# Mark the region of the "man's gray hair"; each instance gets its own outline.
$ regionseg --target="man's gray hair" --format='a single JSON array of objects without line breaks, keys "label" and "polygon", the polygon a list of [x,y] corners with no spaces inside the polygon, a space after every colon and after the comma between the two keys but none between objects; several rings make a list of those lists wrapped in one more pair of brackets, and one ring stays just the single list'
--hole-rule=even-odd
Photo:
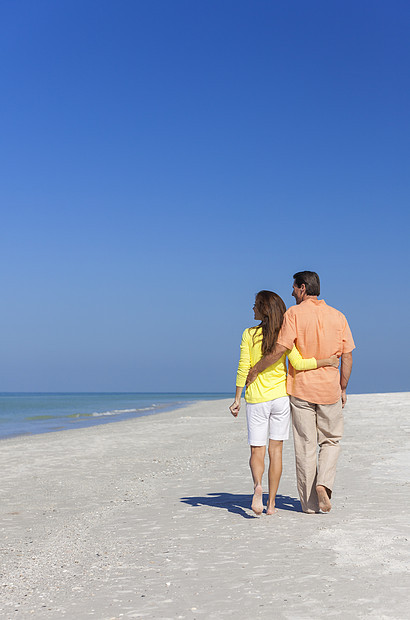
[{"label": "man's gray hair", "polygon": [[299,289],[304,283],[306,288],[306,294],[309,295],[316,296],[320,295],[320,280],[318,275],[316,272],[308,271],[302,271],[294,274],[293,277],[296,285]]}]

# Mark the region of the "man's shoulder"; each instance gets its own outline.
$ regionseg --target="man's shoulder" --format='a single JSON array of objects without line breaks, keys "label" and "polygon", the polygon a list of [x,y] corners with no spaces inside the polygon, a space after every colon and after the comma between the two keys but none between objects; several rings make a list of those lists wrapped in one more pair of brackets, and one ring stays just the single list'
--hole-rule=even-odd
[{"label": "man's shoulder", "polygon": [[299,304],[295,304],[295,305],[289,307],[286,311],[285,316],[286,316],[290,318],[295,316],[302,315],[308,313],[310,313],[316,309],[314,305],[305,301],[304,301]]},{"label": "man's shoulder", "polygon": [[334,307],[329,305],[324,302],[324,305],[325,311],[338,317],[344,320],[346,320],[346,318],[344,314],[341,311]]},{"label": "man's shoulder", "polygon": [[315,315],[320,316],[326,315],[329,316],[337,317],[342,320],[346,320],[345,315],[340,311],[332,306],[328,305],[323,299],[319,300],[310,300],[308,299],[287,309],[286,314],[289,318]]}]

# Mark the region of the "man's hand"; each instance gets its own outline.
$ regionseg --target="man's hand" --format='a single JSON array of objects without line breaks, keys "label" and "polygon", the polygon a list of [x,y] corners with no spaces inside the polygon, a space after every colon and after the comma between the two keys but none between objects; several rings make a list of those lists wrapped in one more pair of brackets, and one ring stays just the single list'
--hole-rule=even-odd
[{"label": "man's hand", "polygon": [[235,400],[231,406],[229,407],[231,414],[235,417],[237,417],[239,413],[240,409],[241,406],[240,401]]},{"label": "man's hand", "polygon": [[347,397],[346,390],[347,389],[341,391],[342,408],[344,408],[346,404],[347,400]]},{"label": "man's hand", "polygon": [[256,380],[256,379],[258,375],[257,369],[256,371],[254,366],[253,368],[250,369],[246,380],[246,387],[247,387]]},{"label": "man's hand", "polygon": [[251,368],[248,374],[246,382],[246,387],[255,381],[259,373],[261,373],[269,367],[277,362],[281,357],[288,350],[282,345],[277,342],[275,348],[272,353],[269,353],[262,358],[257,362],[253,368]]}]

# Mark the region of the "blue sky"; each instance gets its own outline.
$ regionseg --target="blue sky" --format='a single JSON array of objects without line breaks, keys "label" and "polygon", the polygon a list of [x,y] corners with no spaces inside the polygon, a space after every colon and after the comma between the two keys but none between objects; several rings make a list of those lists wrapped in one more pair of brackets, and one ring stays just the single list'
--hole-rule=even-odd
[{"label": "blue sky", "polygon": [[[256,291],[265,288],[278,292],[289,306],[293,272],[307,268],[320,273],[323,298],[346,314],[356,342],[350,392],[384,392],[409,390],[409,213],[410,4],[403,1],[296,1],[69,0],[6,0],[0,4],[1,42],[1,175],[2,353],[0,357],[0,391],[233,391],[242,330],[253,323],[252,307]],[[394,360],[399,345],[404,354]]]}]

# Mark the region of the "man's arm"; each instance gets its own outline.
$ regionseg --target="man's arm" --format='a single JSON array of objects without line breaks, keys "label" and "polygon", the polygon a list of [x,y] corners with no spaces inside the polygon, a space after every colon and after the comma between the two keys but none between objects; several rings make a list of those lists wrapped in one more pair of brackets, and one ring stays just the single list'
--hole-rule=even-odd
[{"label": "man's arm", "polygon": [[341,358],[340,378],[340,382],[342,394],[341,393],[342,403],[342,407],[344,407],[346,403],[347,399],[346,390],[350,376],[352,368],[352,352],[347,353],[342,353]]},{"label": "man's arm", "polygon": [[263,371],[270,366],[277,362],[288,349],[282,345],[277,343],[273,352],[266,355],[260,360],[250,370],[248,374],[246,382],[246,386],[252,383],[256,378],[259,373]]}]

